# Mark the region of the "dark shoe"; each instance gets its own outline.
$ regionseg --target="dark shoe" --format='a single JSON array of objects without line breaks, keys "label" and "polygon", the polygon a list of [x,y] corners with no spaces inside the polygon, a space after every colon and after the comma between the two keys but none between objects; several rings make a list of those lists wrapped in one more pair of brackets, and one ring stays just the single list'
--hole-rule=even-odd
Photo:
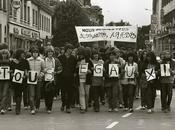
[{"label": "dark shoe", "polygon": [[66,110],[66,113],[71,113],[71,111],[68,107]]},{"label": "dark shoe", "polygon": [[64,111],[64,106],[63,106],[59,109],[62,111]]},{"label": "dark shoe", "polygon": [[169,106],[167,109],[168,112],[171,112],[171,108]]},{"label": "dark shoe", "polygon": [[96,109],[93,111],[98,112],[100,111],[99,108],[94,108]]},{"label": "dark shoe", "polygon": [[101,101],[101,104],[104,105],[105,105],[105,101]]},{"label": "dark shoe", "polygon": [[80,109],[80,113],[84,114],[85,113],[85,109]]},{"label": "dark shoe", "polygon": [[16,115],[20,115],[20,111],[16,111]]},{"label": "dark shoe", "polygon": [[129,111],[131,114],[133,112],[133,108],[130,108]]}]

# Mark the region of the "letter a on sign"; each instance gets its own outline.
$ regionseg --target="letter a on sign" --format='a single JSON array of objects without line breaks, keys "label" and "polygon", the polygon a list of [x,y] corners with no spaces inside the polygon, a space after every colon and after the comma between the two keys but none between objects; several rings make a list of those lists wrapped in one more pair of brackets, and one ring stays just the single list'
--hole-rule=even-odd
[{"label": "letter a on sign", "polygon": [[119,77],[119,68],[117,64],[109,64],[109,77]]},{"label": "letter a on sign", "polygon": [[37,71],[29,71],[29,76],[27,82],[29,84],[31,84],[36,85],[37,83],[37,74],[38,76]]},{"label": "letter a on sign", "polygon": [[0,69],[0,73],[1,71],[0,76],[0,80],[9,80],[10,79],[10,75],[9,70],[10,72],[10,67],[8,66],[1,66]]},{"label": "letter a on sign", "polygon": [[147,80],[148,81],[150,81],[157,78],[156,77],[155,71],[152,67],[151,69],[146,69],[145,72]]},{"label": "letter a on sign", "polygon": [[97,77],[102,77],[103,75],[103,64],[94,64],[94,76]]},{"label": "letter a on sign", "polygon": [[161,75],[162,77],[166,77],[171,76],[170,71],[170,64],[161,64],[160,67],[161,71]]},{"label": "letter a on sign", "polygon": [[22,71],[15,69],[14,75],[12,81],[12,82],[19,83],[21,84],[23,80],[24,72],[25,71]]}]

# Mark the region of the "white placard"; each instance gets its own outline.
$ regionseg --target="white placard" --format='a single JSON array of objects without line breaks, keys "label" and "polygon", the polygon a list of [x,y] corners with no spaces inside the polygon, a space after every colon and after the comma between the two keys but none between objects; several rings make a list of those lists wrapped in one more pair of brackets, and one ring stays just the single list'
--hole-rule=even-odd
[{"label": "white placard", "polygon": [[94,72],[93,73],[95,77],[103,77],[103,64],[94,64]]},{"label": "white placard", "polygon": [[135,70],[135,66],[126,66],[125,69],[125,78],[130,79],[131,79],[135,78],[135,74],[134,76]]},{"label": "white placard", "polygon": [[75,27],[76,29],[77,35],[79,42],[87,42],[104,41],[114,41],[131,42],[136,42],[137,38],[137,27],[135,26],[116,26],[118,27],[112,26],[77,26]]},{"label": "white placard", "polygon": [[155,70],[152,68],[148,69],[146,69],[145,72],[147,81],[150,81],[156,79],[156,77]]},{"label": "white placard", "polygon": [[79,74],[86,73],[87,73],[88,69],[88,63],[81,63],[79,66]]},{"label": "white placard", "polygon": [[8,66],[1,66],[0,69],[0,80],[10,80],[10,72],[9,74],[10,70],[10,67]]},{"label": "white placard", "polygon": [[117,64],[109,64],[109,77],[119,77],[119,68]]},{"label": "white placard", "polygon": [[161,64],[160,67],[161,71],[161,75],[162,77],[166,77],[171,76],[170,71],[170,64]]},{"label": "white placard", "polygon": [[19,83],[21,84],[23,80],[24,72],[25,71],[21,71],[17,69],[15,69],[14,74],[12,81],[12,82]]},{"label": "white placard", "polygon": [[28,84],[36,85],[37,83],[37,79],[38,81],[37,77],[38,75],[37,71],[29,71],[29,75],[27,81]]},{"label": "white placard", "polygon": [[54,71],[54,68],[50,68],[52,69],[48,69],[45,75],[45,81],[53,81],[54,79],[54,73],[53,75]]}]

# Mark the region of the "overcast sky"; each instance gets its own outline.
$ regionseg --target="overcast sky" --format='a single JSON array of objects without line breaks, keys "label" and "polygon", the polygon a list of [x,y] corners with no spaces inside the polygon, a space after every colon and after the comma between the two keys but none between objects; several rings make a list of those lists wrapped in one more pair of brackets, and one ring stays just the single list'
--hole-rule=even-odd
[{"label": "overcast sky", "polygon": [[[129,22],[133,25],[137,25],[141,26],[142,25],[146,25],[150,24],[150,16],[152,12],[151,13],[152,7],[152,0],[90,0],[92,1],[92,5],[98,5],[103,8],[103,12],[105,19],[105,23],[109,23],[111,21],[117,22],[121,20],[122,19],[125,21]],[[149,9],[150,10],[145,10],[145,9]]]}]

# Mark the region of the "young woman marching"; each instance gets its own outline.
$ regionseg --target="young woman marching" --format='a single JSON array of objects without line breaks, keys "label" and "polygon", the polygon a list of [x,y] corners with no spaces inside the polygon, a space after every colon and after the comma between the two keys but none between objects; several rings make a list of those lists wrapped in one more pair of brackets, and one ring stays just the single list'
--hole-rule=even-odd
[{"label": "young woman marching", "polygon": [[[160,71],[164,71],[165,75],[161,74],[160,83],[161,81],[161,97],[162,111],[166,113],[171,111],[171,106],[170,108],[173,92],[174,77],[175,73],[175,61],[172,60],[170,52],[166,51],[164,54],[165,57],[164,58],[161,62],[160,64],[162,67],[160,68],[164,69]],[[170,70],[166,70],[166,68],[167,64],[170,68],[167,68]],[[169,74],[167,73],[165,72],[169,72]],[[163,67],[165,68],[162,68]]]},{"label": "young woman marching", "polygon": [[[14,95],[16,103],[16,108],[15,110],[17,115],[19,115],[21,111],[21,106],[22,94],[24,87],[28,87],[26,85],[26,80],[25,76],[26,76],[29,69],[29,64],[27,60],[25,60],[25,54],[24,50],[21,49],[17,50],[15,55],[15,59],[13,59],[11,65],[12,63],[11,68],[14,74],[15,70],[19,70],[24,72],[24,76],[21,78],[23,78],[22,83],[12,82],[12,86],[14,90]],[[13,78],[15,78],[18,76],[12,75],[16,77]]]},{"label": "young woman marching", "polygon": [[[147,73],[147,77],[146,75],[147,81],[146,95],[147,97],[147,105],[148,113],[152,113],[153,112],[156,94],[156,88],[157,80],[157,76],[159,68],[159,66],[157,62],[155,54],[152,52],[148,52],[146,58],[145,66],[143,68],[143,72]],[[152,71],[148,71],[149,68]]]},{"label": "young woman marching", "polygon": [[[109,52],[109,60],[106,61],[104,65],[105,73],[105,86],[107,91],[108,105],[109,105],[108,108],[108,112],[112,112],[113,111],[118,112],[119,102],[119,89],[120,85],[119,78],[121,71],[121,66],[116,60],[116,55],[119,50],[115,48],[111,48]],[[109,69],[110,67],[110,71]]]},{"label": "young woman marching", "polygon": [[128,55],[127,53],[127,61],[123,69],[123,75],[124,73],[123,77],[124,77],[121,83],[122,83],[123,93],[124,109],[127,110],[129,109],[129,112],[133,112],[133,106],[134,98],[136,83],[136,79],[138,75],[138,67],[137,63],[134,62],[135,55],[133,53],[129,53]]},{"label": "young woman marching", "polygon": [[[96,112],[99,112],[100,110],[100,102],[99,104],[100,97],[100,93],[102,89],[103,85],[103,75],[102,76],[94,76],[93,74],[92,79],[92,87],[91,85],[93,94],[94,107],[94,111]],[[96,68],[95,64],[99,66],[103,66],[104,62],[104,61],[99,59],[99,55],[98,51],[94,50],[92,52],[92,60],[93,66],[94,64],[93,70],[96,71],[101,72],[103,74],[102,72],[104,71],[102,70],[101,70],[94,68],[95,66]]]},{"label": "young woman marching", "polygon": [[[87,50],[84,49],[86,48],[81,47],[80,49],[79,47],[78,54],[78,62],[77,64],[79,68],[79,93],[80,107],[80,111],[81,113],[85,113],[87,111],[88,105],[89,93],[90,85],[88,84],[91,84],[91,79],[92,69],[93,65],[89,58],[88,56],[87,58],[87,54],[85,54]],[[87,70],[86,68],[84,72],[82,69],[83,68],[85,68],[81,66],[86,64],[87,67],[88,65]]]},{"label": "young woman marching", "polygon": [[[10,79],[4,79],[6,80],[1,79],[0,82],[0,95],[1,99],[0,106],[1,104],[0,109],[1,114],[5,114],[6,110],[7,99],[8,97],[8,92],[10,83]],[[10,52],[6,49],[8,48],[4,43],[4,47],[2,49],[1,47],[0,54],[0,66],[2,67],[6,67],[6,66],[11,68],[10,56]],[[10,69],[7,73],[9,74],[10,73]],[[5,72],[1,72],[0,70],[0,73],[4,73]]]},{"label": "young woman marching", "polygon": [[46,48],[46,57],[44,61],[45,65],[45,74],[44,91],[44,96],[46,109],[49,115],[51,113],[52,109],[53,100],[55,91],[54,85],[55,83],[54,84],[55,78],[55,74],[57,74],[61,73],[62,69],[62,67],[58,59],[57,59],[53,57],[54,55],[54,49],[53,47],[50,47]]}]

